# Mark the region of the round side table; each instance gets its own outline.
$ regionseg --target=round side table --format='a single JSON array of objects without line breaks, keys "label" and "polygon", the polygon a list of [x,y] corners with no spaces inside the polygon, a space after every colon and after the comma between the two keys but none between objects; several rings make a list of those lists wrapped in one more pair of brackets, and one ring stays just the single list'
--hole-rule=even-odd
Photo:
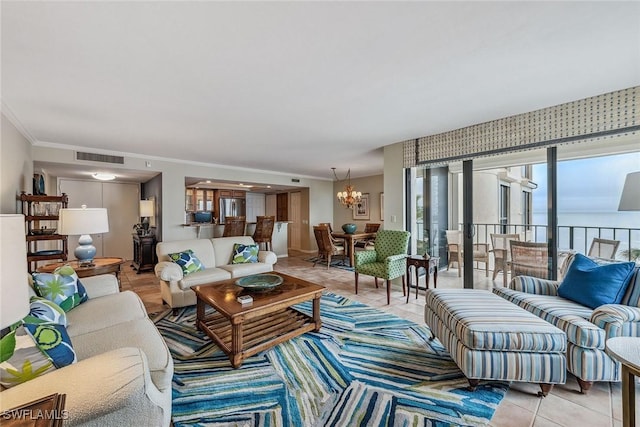
[{"label": "round side table", "polygon": [[80,278],[104,274],[109,274],[114,273],[120,287],[120,277],[121,265],[126,261],[122,258],[112,257],[96,257],[93,261],[93,265],[89,266],[80,266],[76,260],[44,265],[37,268],[36,272],[45,273],[51,273],[60,266],[69,265],[75,270],[78,277]]},{"label": "round side table", "polygon": [[623,423],[623,427],[635,427],[635,376],[640,376],[640,338],[636,337],[616,337],[606,340],[606,352],[615,360],[620,362],[622,366],[622,391]]}]

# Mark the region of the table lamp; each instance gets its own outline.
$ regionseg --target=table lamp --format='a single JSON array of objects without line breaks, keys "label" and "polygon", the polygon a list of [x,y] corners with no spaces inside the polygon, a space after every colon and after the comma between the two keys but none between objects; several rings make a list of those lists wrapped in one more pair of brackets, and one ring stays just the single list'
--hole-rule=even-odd
[{"label": "table lamp", "polygon": [[80,266],[92,266],[96,252],[96,248],[92,244],[93,242],[90,234],[109,232],[107,209],[103,208],[87,208],[85,204],[80,208],[64,208],[59,210],[59,216],[58,233],[64,235],[80,235],[78,242],[79,246],[75,249],[74,254],[77,259]]},{"label": "table lamp", "polygon": [[618,211],[640,211],[640,171],[638,172],[634,172],[627,174],[624,185],[619,204]]},{"label": "table lamp", "polygon": [[0,337],[10,331],[8,328],[29,314],[29,305],[27,255],[25,235],[25,217],[21,214],[2,214],[0,220]]},{"label": "table lamp", "polygon": [[142,227],[144,231],[145,235],[148,234],[149,224],[149,218],[154,216],[154,200],[140,200],[139,204],[140,210],[140,217],[143,217],[142,223]]}]

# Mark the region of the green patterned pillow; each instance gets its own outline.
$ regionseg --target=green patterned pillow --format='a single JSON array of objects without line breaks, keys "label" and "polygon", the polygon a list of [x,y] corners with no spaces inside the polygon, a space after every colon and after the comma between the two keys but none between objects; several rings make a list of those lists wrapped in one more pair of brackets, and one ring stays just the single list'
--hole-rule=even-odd
[{"label": "green patterned pillow", "polygon": [[234,246],[234,250],[232,258],[232,264],[257,263],[258,261],[258,255],[259,249],[258,245],[247,245],[236,243]]},{"label": "green patterned pillow", "polygon": [[187,250],[182,252],[169,254],[170,259],[181,267],[184,275],[186,275],[205,269],[205,267],[193,252],[190,248]]},{"label": "green patterned pillow", "polygon": [[23,320],[27,323],[37,324],[38,323],[54,323],[64,325],[62,326],[67,326],[66,312],[62,308],[53,302],[41,297],[33,296],[30,300],[30,311],[28,316]]},{"label": "green patterned pillow", "polygon": [[57,269],[52,273],[33,273],[34,287],[38,295],[59,305],[66,313],[80,304],[88,300],[88,296],[84,287],[80,282],[76,273],[71,266],[66,265]]},{"label": "green patterned pillow", "polygon": [[77,362],[75,351],[73,349],[70,338],[64,326],[59,324],[36,324],[24,323],[23,325],[38,347],[52,362],[57,369]]},{"label": "green patterned pillow", "polygon": [[24,323],[0,339],[0,384],[7,388],[20,384],[64,366],[75,363],[77,359],[65,327],[57,324],[32,324]]}]

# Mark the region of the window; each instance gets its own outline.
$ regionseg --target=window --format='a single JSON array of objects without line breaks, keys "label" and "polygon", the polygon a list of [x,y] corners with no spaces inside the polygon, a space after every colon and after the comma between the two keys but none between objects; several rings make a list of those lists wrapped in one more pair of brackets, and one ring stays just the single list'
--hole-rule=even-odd
[{"label": "window", "polygon": [[525,230],[530,230],[533,216],[532,211],[532,195],[531,191],[522,191],[522,219]]},{"label": "window", "polygon": [[499,222],[501,229],[501,233],[507,233],[507,226],[509,222],[510,186],[504,184],[500,184],[499,199]]}]

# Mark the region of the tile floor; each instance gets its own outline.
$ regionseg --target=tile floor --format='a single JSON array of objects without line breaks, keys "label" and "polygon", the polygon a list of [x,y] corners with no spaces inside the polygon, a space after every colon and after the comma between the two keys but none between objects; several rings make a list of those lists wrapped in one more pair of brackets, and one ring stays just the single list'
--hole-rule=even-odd
[{"label": "tile floor", "polygon": [[[495,427],[546,426],[571,426],[616,427],[622,425],[621,388],[619,383],[595,383],[587,395],[581,395],[575,378],[570,375],[566,385],[557,385],[546,398],[539,398],[535,396],[539,389],[537,385],[524,383],[512,383],[509,391],[499,406],[490,424]],[[337,268],[328,268],[319,264],[313,268],[311,263],[304,260],[307,256],[300,255],[280,258],[274,269],[321,284],[331,291],[352,299],[359,301],[418,323],[423,323],[424,301],[424,291],[420,292],[417,300],[413,289],[408,304],[399,286],[392,289],[392,304],[386,305],[385,288],[376,289],[372,277],[360,276],[359,295],[354,294],[354,273]],[[134,290],[142,299],[149,313],[157,312],[167,308],[161,301],[158,282],[152,271],[138,274],[126,263],[121,274],[122,290]],[[462,288],[462,282],[457,275],[457,270],[439,272],[438,287]],[[484,271],[474,270],[475,287],[489,289],[495,284],[484,276]],[[636,386],[637,407],[640,408],[640,386]],[[502,277],[498,275],[495,285],[502,286]],[[424,286],[424,278],[421,278],[421,286]]]}]

